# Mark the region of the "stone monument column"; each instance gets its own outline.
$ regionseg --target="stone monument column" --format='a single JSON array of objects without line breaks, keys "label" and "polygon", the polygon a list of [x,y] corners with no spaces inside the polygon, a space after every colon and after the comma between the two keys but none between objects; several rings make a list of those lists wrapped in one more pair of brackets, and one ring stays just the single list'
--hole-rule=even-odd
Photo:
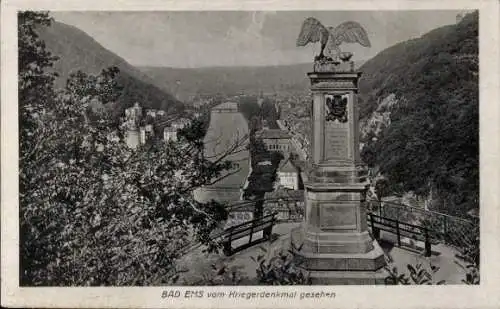
[{"label": "stone monument column", "polygon": [[359,148],[359,124],[357,99],[358,83],[361,73],[354,70],[354,64],[350,62],[339,63],[331,60],[320,60],[314,62],[314,71],[307,74],[311,81],[312,103],[312,147],[311,168],[305,181],[305,195],[306,201],[305,218],[302,226],[292,232],[292,241],[295,247],[302,247],[296,253],[304,259],[302,266],[309,271],[313,284],[372,284],[383,283],[385,276],[383,268],[386,264],[384,252],[368,232],[366,207],[367,173],[360,159]]}]

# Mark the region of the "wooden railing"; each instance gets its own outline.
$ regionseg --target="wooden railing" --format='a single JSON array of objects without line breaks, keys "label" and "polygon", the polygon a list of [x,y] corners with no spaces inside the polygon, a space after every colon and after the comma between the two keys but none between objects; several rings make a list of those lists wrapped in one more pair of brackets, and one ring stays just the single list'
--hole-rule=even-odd
[{"label": "wooden railing", "polygon": [[397,238],[397,245],[401,248],[401,237],[407,237],[412,239],[419,240],[424,242],[424,255],[427,257],[431,256],[431,240],[430,233],[428,229],[424,227],[412,224],[401,222],[397,220],[379,216],[372,213],[368,213],[368,223],[372,230],[373,237],[376,239],[380,239],[380,232],[381,230],[396,234]]},{"label": "wooden railing", "polygon": [[[271,236],[273,227],[276,222],[276,212],[263,217],[227,228],[216,237],[222,237],[223,251],[225,255],[231,255],[237,251],[239,251],[249,247],[259,242],[269,240]],[[232,247],[233,241],[249,236],[248,242],[245,243],[235,248]],[[257,240],[253,238],[254,234],[263,230],[263,236]]]}]

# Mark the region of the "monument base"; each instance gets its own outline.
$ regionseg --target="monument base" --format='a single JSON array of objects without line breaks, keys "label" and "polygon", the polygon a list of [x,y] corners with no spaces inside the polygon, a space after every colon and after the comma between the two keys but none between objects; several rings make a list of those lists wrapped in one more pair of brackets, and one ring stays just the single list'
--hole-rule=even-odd
[{"label": "monument base", "polygon": [[388,275],[387,271],[383,268],[375,272],[361,271],[309,271],[309,276],[311,280],[311,284],[316,285],[385,285],[385,279]]},{"label": "monument base", "polygon": [[386,257],[381,247],[375,240],[371,240],[371,249],[364,253],[326,253],[321,251],[321,241],[314,245],[310,245],[311,239],[305,235],[305,230],[302,226],[293,230],[291,234],[292,249],[300,258],[300,267],[308,272],[313,284],[336,284],[343,285],[352,284],[356,285],[383,284],[387,274],[384,268],[386,264]]}]

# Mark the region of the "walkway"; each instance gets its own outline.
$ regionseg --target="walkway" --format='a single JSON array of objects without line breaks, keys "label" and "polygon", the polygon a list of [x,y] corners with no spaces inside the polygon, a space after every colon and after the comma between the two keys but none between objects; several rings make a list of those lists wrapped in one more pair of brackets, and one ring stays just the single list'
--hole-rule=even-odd
[{"label": "walkway", "polygon": [[[201,252],[202,248],[198,248],[186,254],[179,263],[179,269],[183,269],[187,271],[180,276],[179,284],[194,283],[213,273],[212,265],[225,265],[238,271],[242,276],[247,278],[246,284],[256,284],[255,280],[257,265],[251,258],[263,254],[263,251],[258,247],[264,247],[268,252],[268,256],[271,257],[281,250],[286,251],[289,249],[290,241],[290,233],[292,229],[300,225],[300,223],[282,223],[275,226],[272,233],[276,235],[277,239],[272,243],[266,242],[241,251],[232,256],[227,257],[222,254],[205,254]],[[458,260],[455,255],[459,253],[456,250],[446,245],[440,244],[432,246],[432,256],[428,258],[424,257],[418,250],[404,249],[394,246],[389,242],[385,241],[380,243],[390,261],[392,259],[391,268],[395,266],[400,273],[408,273],[407,264],[415,265],[420,262],[429,270],[431,264],[441,269],[434,275],[434,281],[445,280],[447,284],[464,284],[460,281],[465,277],[465,271],[454,262]],[[421,248],[421,244],[417,243],[416,246]]]}]

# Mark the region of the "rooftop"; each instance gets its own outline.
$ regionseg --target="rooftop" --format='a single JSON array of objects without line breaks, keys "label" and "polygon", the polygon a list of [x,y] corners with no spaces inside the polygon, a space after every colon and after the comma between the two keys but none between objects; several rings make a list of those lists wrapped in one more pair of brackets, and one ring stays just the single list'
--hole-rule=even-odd
[{"label": "rooftop", "polygon": [[224,102],[226,103],[222,103],[212,108],[212,110],[220,110],[231,109],[237,111],[238,111],[238,103],[234,102]]},{"label": "rooftop", "polygon": [[293,165],[291,161],[287,158],[288,159],[283,160],[278,169],[278,172],[298,172],[297,168]]},{"label": "rooftop", "polygon": [[266,129],[256,132],[256,136],[262,139],[290,139],[291,135],[285,131],[280,129]]},{"label": "rooftop", "polygon": [[279,189],[278,190],[271,192],[266,192],[264,197],[266,200],[269,199],[276,199],[280,198],[287,199],[295,199],[295,198],[304,200],[304,192],[305,191],[301,190]]}]

